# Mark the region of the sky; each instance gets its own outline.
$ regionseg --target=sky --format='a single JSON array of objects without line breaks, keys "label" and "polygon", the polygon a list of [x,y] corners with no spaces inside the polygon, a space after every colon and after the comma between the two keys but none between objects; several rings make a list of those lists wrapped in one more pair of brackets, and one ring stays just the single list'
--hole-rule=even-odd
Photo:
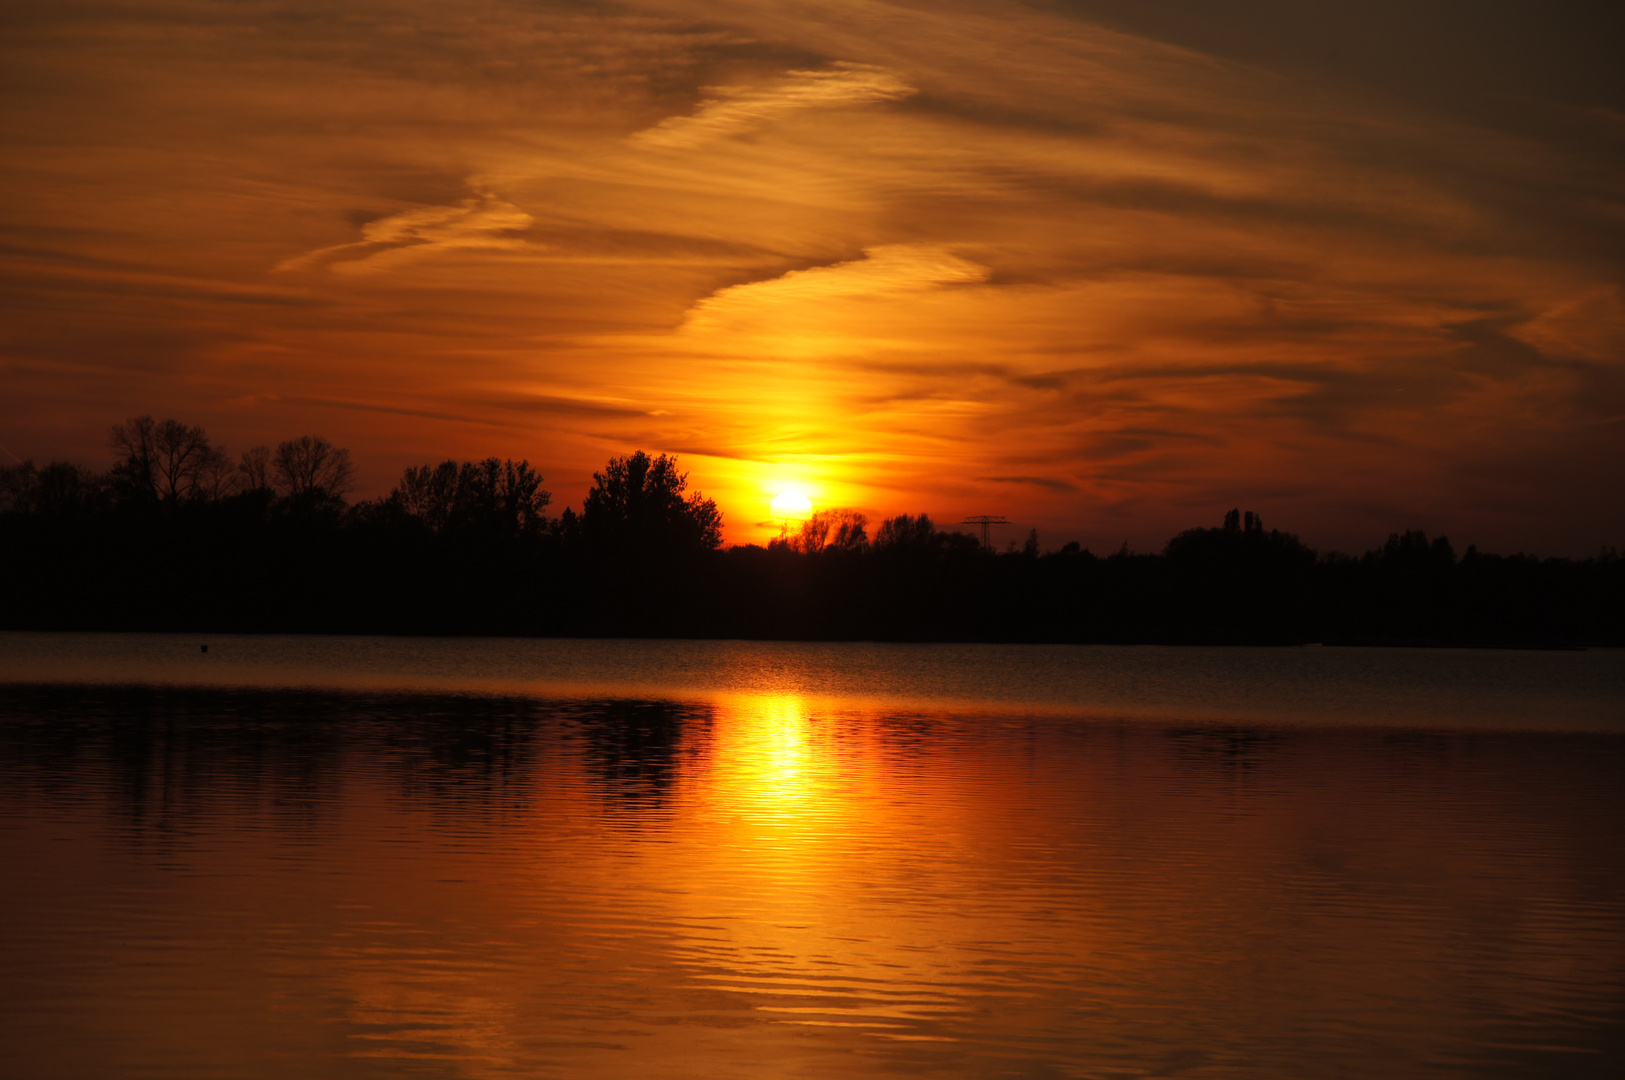
[{"label": "sky", "polygon": [[579,506],[595,469],[631,450],[671,453],[724,512],[729,542],[765,541],[776,494],[803,493],[816,509],[1010,518],[998,538],[1147,550],[1238,505],[1322,548],[1359,552],[1408,527],[1496,550],[1584,556],[1625,541],[1625,79],[1612,52],[1625,35],[1625,12],[1570,0],[1339,4],[1248,0],[1052,0],[1018,2],[392,0],[62,0],[0,12],[0,461],[65,458],[104,468],[108,426],[139,413],[200,423],[231,452],[311,432],[352,450],[364,498],[385,493],[408,464],[494,456],[530,459],[561,506]]}]

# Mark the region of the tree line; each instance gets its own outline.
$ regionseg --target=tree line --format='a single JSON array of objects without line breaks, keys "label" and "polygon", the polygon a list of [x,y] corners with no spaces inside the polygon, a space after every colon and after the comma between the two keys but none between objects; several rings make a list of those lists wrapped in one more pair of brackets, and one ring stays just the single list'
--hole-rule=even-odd
[{"label": "tree line", "polygon": [[1408,530],[1358,557],[1320,552],[1236,509],[1215,526],[1186,529],[1155,553],[1093,553],[1074,542],[1046,554],[1035,532],[1003,553],[984,549],[976,538],[907,513],[872,524],[857,510],[820,511],[769,545],[722,548],[722,518],[713,500],[691,491],[675,457],[637,452],[607,462],[580,506],[554,514],[543,476],[526,460],[447,461],[410,467],[381,498],[350,501],[355,475],[350,454],[319,436],[305,435],[230,457],[199,427],[138,416],[110,430],[113,465],[104,473],[63,462],[0,468],[0,628],[1075,642],[1500,644],[1525,645],[1625,644],[1625,561],[1611,550],[1584,561],[1455,551],[1448,539]]}]

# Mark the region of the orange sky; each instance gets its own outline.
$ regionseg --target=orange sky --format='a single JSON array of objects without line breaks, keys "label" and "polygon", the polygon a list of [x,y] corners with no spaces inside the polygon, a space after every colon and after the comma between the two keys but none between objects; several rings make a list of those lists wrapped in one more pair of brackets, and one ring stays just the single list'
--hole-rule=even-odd
[{"label": "orange sky", "polygon": [[1409,526],[1494,548],[1582,555],[1625,540],[1625,105],[1607,48],[1619,19],[1571,4],[1444,3],[1419,16],[1381,0],[1357,16],[1242,0],[1222,27],[1184,0],[1015,4],[641,0],[621,4],[398,0],[317,3],[84,0],[5,16],[0,221],[0,455],[107,463],[106,426],[144,411],[201,423],[231,450],[312,431],[352,448],[367,496],[389,488],[403,466],[453,455],[529,457],[561,505],[575,504],[607,457],[635,449],[674,452],[725,512],[729,540],[763,539],[769,500],[785,489],[870,513],[1004,514],[1046,542],[1149,548],[1238,504],[1318,545],[1358,550]]}]

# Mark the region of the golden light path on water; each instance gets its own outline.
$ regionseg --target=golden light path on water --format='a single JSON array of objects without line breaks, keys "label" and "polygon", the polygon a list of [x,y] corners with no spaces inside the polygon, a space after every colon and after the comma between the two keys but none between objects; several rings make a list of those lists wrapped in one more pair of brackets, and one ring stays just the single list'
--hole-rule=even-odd
[{"label": "golden light path on water", "polygon": [[[710,770],[700,783],[716,817],[726,822],[716,864],[691,867],[698,877],[715,881],[725,875],[728,861],[755,867],[749,892],[733,896],[736,904],[748,901],[753,917],[738,922],[726,950],[692,946],[687,958],[701,969],[726,968],[700,972],[707,988],[750,996],[756,1009],[787,1025],[854,1027],[885,1035],[907,1026],[891,1018],[913,1003],[899,984],[897,967],[852,946],[852,927],[839,935],[830,924],[850,921],[841,863],[847,859],[858,807],[873,808],[877,777],[840,768],[854,748],[839,749],[817,729],[806,702],[795,695],[775,694],[732,701],[717,713]],[[833,989],[819,974],[837,965],[842,989]],[[849,949],[833,950],[829,937],[847,937]],[[884,828],[882,821],[869,820],[870,828]]]}]

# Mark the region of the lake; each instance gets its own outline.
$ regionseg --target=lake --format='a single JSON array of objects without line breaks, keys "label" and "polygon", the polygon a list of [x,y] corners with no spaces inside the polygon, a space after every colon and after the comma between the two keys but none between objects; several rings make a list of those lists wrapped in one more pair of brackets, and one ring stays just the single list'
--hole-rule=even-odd
[{"label": "lake", "polygon": [[1411,1077],[1618,1077],[1625,1056],[1625,652],[902,645],[0,633],[0,1076],[11,1077]]}]

